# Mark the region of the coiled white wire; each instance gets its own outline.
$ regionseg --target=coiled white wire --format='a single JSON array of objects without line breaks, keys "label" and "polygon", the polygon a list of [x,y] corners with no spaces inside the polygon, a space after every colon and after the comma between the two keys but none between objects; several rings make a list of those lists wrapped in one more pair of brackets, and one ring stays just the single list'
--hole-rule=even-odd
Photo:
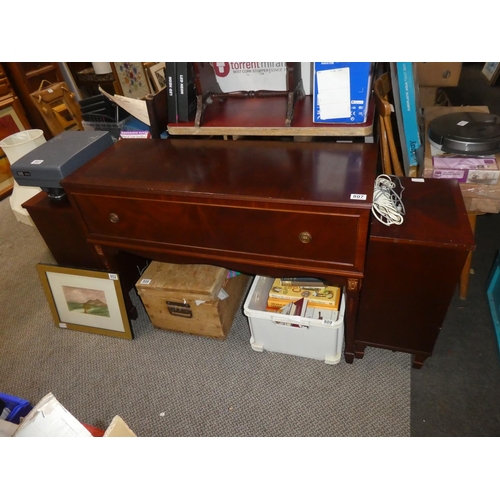
[{"label": "coiled white wire", "polygon": [[[402,194],[404,190],[400,180],[397,176],[391,176],[384,174],[378,176],[375,182],[372,210],[373,215],[384,225],[389,226],[394,224],[400,225],[404,222],[405,209],[402,200]],[[400,191],[398,194],[395,190],[396,184],[396,179],[399,185]]]}]

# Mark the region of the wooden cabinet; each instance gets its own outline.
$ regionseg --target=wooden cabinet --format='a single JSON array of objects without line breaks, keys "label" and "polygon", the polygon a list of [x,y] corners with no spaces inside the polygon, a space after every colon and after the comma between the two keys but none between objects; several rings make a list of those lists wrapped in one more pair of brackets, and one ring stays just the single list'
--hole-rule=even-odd
[{"label": "wooden cabinet", "polygon": [[385,226],[375,219],[371,222],[363,284],[361,292],[355,337],[355,356],[362,359],[366,345],[410,353],[414,355],[413,367],[420,368],[427,357],[431,355],[452,298],[469,251],[475,248],[474,239],[458,183],[454,180],[402,178],[404,190],[402,196],[406,211],[404,222],[399,226]]},{"label": "wooden cabinet", "polygon": [[[23,130],[31,128],[29,123],[22,105],[16,95],[2,64],[0,64],[0,141],[11,135]],[[0,149],[0,199],[1,199],[11,194],[14,184],[14,180],[11,173],[10,164],[4,150]]]},{"label": "wooden cabinet", "polygon": [[43,190],[22,205],[28,212],[56,261],[59,265],[95,269],[102,269],[102,263],[93,246],[86,242],[87,235],[80,226],[78,219],[67,198],[60,200],[51,200]]},{"label": "wooden cabinet", "polygon": [[52,83],[63,82],[65,81],[57,62],[5,62],[3,65],[10,82],[24,109],[32,128],[43,129],[46,140],[50,140],[53,136],[45,122],[37,109],[34,105],[30,96],[31,93],[39,90],[41,84],[45,81]]}]

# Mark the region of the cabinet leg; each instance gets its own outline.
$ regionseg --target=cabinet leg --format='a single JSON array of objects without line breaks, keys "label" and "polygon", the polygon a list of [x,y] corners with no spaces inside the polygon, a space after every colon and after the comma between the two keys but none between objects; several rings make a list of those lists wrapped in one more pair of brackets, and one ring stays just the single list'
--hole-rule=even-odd
[{"label": "cabinet leg", "polygon": [[354,353],[344,351],[344,357],[346,362],[350,364],[352,364],[354,360]]},{"label": "cabinet leg", "polygon": [[357,359],[361,359],[364,357],[365,349],[366,346],[361,346],[355,345],[355,358]]},{"label": "cabinet leg", "polygon": [[346,305],[345,330],[345,341],[344,356],[347,363],[353,363],[354,359],[355,343],[356,315],[359,302],[359,291],[361,287],[361,280],[356,278],[348,278],[347,282],[346,297],[347,301]]},{"label": "cabinet leg", "polygon": [[412,367],[416,369],[421,369],[425,361],[429,356],[430,355],[426,355],[418,354],[419,355],[414,355]]}]

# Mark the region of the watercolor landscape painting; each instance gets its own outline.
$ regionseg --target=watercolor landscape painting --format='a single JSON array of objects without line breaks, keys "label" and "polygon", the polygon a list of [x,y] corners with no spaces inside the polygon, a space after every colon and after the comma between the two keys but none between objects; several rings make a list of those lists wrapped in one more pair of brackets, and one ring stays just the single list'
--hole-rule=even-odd
[{"label": "watercolor landscape painting", "polygon": [[109,309],[106,300],[105,293],[101,290],[95,290],[83,288],[79,288],[68,286],[62,286],[65,299],[69,310],[73,312],[80,312],[84,314],[91,314],[101,316],[110,317]]}]

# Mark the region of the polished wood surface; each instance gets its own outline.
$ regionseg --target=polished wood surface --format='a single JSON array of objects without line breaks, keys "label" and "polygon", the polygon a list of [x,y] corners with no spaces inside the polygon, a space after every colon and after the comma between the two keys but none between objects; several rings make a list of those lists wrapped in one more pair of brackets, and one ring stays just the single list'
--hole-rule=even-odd
[{"label": "polished wood surface", "polygon": [[81,228],[77,215],[66,197],[59,201],[51,200],[43,190],[22,204],[28,212],[57,263],[62,266],[98,269],[103,268],[102,262],[95,250],[94,246],[87,242],[87,233]]},{"label": "polished wood surface", "polygon": [[376,220],[372,219],[365,269],[365,276],[361,292],[355,342],[356,357],[362,358],[366,345],[411,353],[414,357],[413,366],[419,368],[432,352],[469,251],[475,247],[474,239],[458,183],[454,180],[401,178],[404,189],[402,196],[406,211],[405,219],[402,225],[385,226]]},{"label": "polished wood surface", "polygon": [[93,244],[107,268],[116,270],[115,255],[121,250],[164,262],[213,264],[250,274],[273,276],[308,275],[325,279],[329,283],[345,286],[347,295],[346,332],[346,360],[352,362],[354,355],[354,332],[359,290],[363,276],[366,245],[377,159],[377,146],[373,144],[299,143],[293,142],[153,139],[145,141],[119,141],[61,182],[88,235],[87,241]]}]

